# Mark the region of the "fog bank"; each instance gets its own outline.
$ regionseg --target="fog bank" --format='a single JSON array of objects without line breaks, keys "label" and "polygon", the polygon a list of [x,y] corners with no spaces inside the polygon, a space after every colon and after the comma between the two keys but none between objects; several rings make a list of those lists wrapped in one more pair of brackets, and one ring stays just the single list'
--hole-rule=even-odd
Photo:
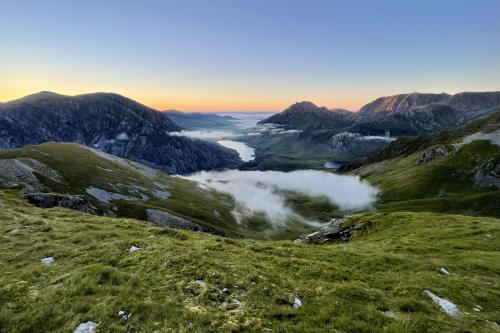
[{"label": "fog bank", "polygon": [[243,215],[254,213],[263,213],[273,223],[283,223],[288,217],[297,215],[286,203],[282,191],[295,191],[313,197],[324,196],[332,203],[346,210],[361,210],[370,208],[376,200],[378,190],[356,176],[343,176],[315,170],[303,170],[290,172],[268,171],[250,171],[228,170],[221,172],[201,172],[188,176],[182,177],[199,183],[200,187],[231,195],[237,203],[237,209],[233,212],[237,220]]}]

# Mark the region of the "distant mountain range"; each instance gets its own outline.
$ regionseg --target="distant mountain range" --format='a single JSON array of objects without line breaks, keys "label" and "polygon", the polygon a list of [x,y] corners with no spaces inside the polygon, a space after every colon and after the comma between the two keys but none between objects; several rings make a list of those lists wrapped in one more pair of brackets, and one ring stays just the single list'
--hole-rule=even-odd
[{"label": "distant mountain range", "polygon": [[17,148],[30,144],[37,144],[49,141],[62,142],[73,142],[93,147],[117,156],[127,158],[170,173],[187,173],[200,170],[218,169],[228,167],[236,167],[242,162],[235,151],[204,141],[169,135],[172,131],[180,131],[182,128],[176,124],[165,114],[120,95],[111,93],[98,93],[73,96],[66,96],[48,92],[41,92],[16,100],[0,104],[0,148],[7,149]]},{"label": "distant mountain range", "polygon": [[163,112],[173,121],[184,129],[191,130],[218,129],[230,129],[234,128],[234,120],[237,120],[231,116],[227,116],[209,113],[193,112],[182,112],[175,110],[167,110]]},{"label": "distant mountain range", "polygon": [[397,136],[408,135],[414,135],[442,130],[462,124],[493,111],[500,106],[500,92],[464,92],[453,95],[445,94],[426,94],[420,93],[402,94],[379,98],[372,102],[365,105],[357,113],[341,109],[334,109],[330,110],[324,107],[319,107],[311,102],[302,102],[294,104],[282,112],[260,122],[260,124],[272,123],[282,125],[290,129],[297,129],[307,131],[325,129],[359,133],[367,135],[384,135],[387,131]]},{"label": "distant mountain range", "polygon": [[340,109],[328,109],[307,101],[295,103],[282,112],[258,122],[262,126],[278,126],[286,130],[298,130],[298,134],[283,135],[265,138],[261,137],[251,138],[247,141],[256,148],[256,160],[250,168],[280,169],[285,170],[306,167],[319,167],[326,161],[347,161],[365,156],[391,141],[389,137],[411,136],[428,133],[432,133],[459,126],[500,109],[500,92],[481,92],[473,93],[466,92],[453,95],[445,94],[425,94],[419,93],[403,94],[379,98],[363,107],[357,112]]}]

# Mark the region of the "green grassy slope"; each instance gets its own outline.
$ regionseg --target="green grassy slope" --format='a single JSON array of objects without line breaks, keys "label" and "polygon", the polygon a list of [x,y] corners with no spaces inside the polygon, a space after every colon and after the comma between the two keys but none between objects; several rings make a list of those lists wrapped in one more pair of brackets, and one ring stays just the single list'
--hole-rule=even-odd
[{"label": "green grassy slope", "polygon": [[[161,229],[139,221],[94,216],[63,209],[38,209],[28,205],[12,192],[0,190],[0,268],[0,332],[71,332],[79,323],[90,320],[99,323],[98,332],[371,332],[498,332],[494,322],[500,323],[500,221],[496,219],[422,213],[367,214],[356,216],[351,223],[365,222],[366,230],[349,243],[318,246],[296,245],[288,241],[232,240],[206,234]],[[422,293],[427,288],[455,303],[461,312],[459,318],[451,318]],[[46,256],[55,256],[55,264],[44,266],[39,261]],[[120,309],[132,314],[128,321],[120,320],[116,314]],[[304,304],[296,311],[291,305],[296,296]],[[142,248],[132,255],[127,250],[133,243]],[[439,267],[446,267],[452,274],[447,276],[438,273]],[[394,318],[387,317],[381,312],[390,310],[395,314]],[[203,280],[205,285],[197,285],[194,280]],[[224,288],[230,289],[228,294],[219,293]]]},{"label": "green grassy slope", "polygon": [[332,131],[326,130],[318,130],[310,133],[295,134],[263,135],[244,138],[245,142],[251,146],[256,148],[255,153],[256,159],[243,165],[242,169],[276,170],[287,171],[301,169],[323,169],[325,161],[348,161],[365,156],[369,154],[381,146],[380,142],[367,141],[357,145],[354,149],[345,150],[334,148],[331,143]]},{"label": "green grassy slope", "polygon": [[436,160],[428,164],[418,164],[422,149],[410,155],[368,165],[354,171],[358,174],[367,179],[381,190],[380,200],[378,205],[379,209],[392,211],[407,210],[451,212],[479,215],[500,216],[500,189],[493,187],[479,187],[474,177],[478,166],[481,162],[489,160],[500,163],[500,147],[482,139],[457,148],[452,145],[445,146],[451,153],[448,157],[442,160]]},{"label": "green grassy slope", "polygon": [[[230,197],[216,193],[199,190],[194,183],[158,172],[129,161],[97,154],[93,151],[79,145],[63,143],[46,143],[41,145],[27,146],[21,149],[0,151],[0,159],[27,158],[34,159],[57,171],[63,178],[64,182],[56,182],[37,173],[37,178],[53,192],[85,195],[96,206],[104,210],[111,210],[119,216],[146,219],[145,209],[154,208],[167,211],[230,234],[237,234],[239,231],[230,212],[235,204]],[[140,188],[140,192],[148,194],[160,190],[167,191],[171,195],[167,200],[156,198],[150,195],[148,200],[120,200],[114,201],[109,205],[103,204],[85,192],[90,186],[114,193],[119,193],[127,196],[140,197],[134,188]]]},{"label": "green grassy slope", "polygon": [[[232,213],[235,203],[233,197],[212,191],[202,190],[193,182],[150,169],[142,165],[97,152],[76,144],[60,143],[46,143],[41,145],[27,146],[21,149],[0,151],[0,163],[5,160],[14,159],[27,163],[25,159],[30,159],[40,162],[58,172],[63,181],[55,181],[35,171],[36,178],[46,187],[42,191],[83,195],[104,212],[111,213],[118,216],[146,220],[146,209],[151,208],[166,211],[178,216],[187,218],[196,223],[210,227],[228,236],[235,237],[268,238],[290,238],[311,231],[312,227],[299,221],[289,221],[286,230],[273,230],[271,222],[258,215],[245,217],[241,223],[237,223]],[[312,198],[290,193],[285,196],[291,206],[299,206],[296,210],[307,218],[327,222],[331,217],[340,214],[338,208],[320,198]],[[100,202],[85,191],[91,187],[136,198],[135,200],[114,200],[108,204]],[[158,198],[153,195],[157,191],[167,192],[171,195],[168,199]],[[0,166],[0,189],[2,186],[1,164]],[[148,196],[145,200],[141,200],[141,194]]]}]

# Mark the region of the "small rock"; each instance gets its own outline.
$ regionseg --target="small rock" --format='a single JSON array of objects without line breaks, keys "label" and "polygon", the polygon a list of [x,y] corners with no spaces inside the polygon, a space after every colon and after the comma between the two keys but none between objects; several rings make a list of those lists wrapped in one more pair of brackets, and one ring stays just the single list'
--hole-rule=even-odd
[{"label": "small rock", "polygon": [[140,248],[133,245],[129,248],[129,253],[133,253],[139,250]]},{"label": "small rock", "polygon": [[441,307],[441,309],[449,315],[453,317],[454,317],[458,316],[460,312],[459,311],[456,305],[449,301],[445,299],[438,296],[431,291],[429,290],[425,290],[424,293],[429,297],[437,304]]},{"label": "small rock", "polygon": [[293,304],[293,308],[295,309],[299,309],[302,305],[302,301],[298,298],[296,297],[294,300]]},{"label": "small rock", "polygon": [[224,288],[219,292],[222,294],[230,294],[230,290],[228,288]]},{"label": "small rock", "polygon": [[382,311],[381,309],[382,314],[387,317],[390,318],[395,318],[396,316],[396,315],[393,311],[389,310],[384,310]]},{"label": "small rock", "polygon": [[121,310],[120,310],[117,315],[123,320],[128,320],[130,316],[130,314],[127,314],[125,311]]},{"label": "small rock", "polygon": [[234,299],[233,301],[237,306],[241,307],[243,305],[241,301],[237,299]]},{"label": "small rock", "polygon": [[89,322],[81,323],[79,324],[73,332],[74,333],[94,333],[95,330],[97,326],[97,324],[91,321],[87,321]]},{"label": "small rock", "polygon": [[55,263],[55,259],[52,257],[48,257],[41,259],[41,263],[44,265],[49,265]]},{"label": "small rock", "polygon": [[201,286],[205,286],[207,284],[202,280],[196,280],[193,282],[197,285]]},{"label": "small rock", "polygon": [[439,272],[445,275],[450,275],[450,273],[446,268],[442,267],[439,269]]}]

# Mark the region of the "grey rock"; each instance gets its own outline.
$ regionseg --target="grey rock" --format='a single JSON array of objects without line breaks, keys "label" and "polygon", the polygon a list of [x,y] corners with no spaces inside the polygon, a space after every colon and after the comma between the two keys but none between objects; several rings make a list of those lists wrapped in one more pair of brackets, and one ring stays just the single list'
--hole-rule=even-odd
[{"label": "grey rock", "polygon": [[450,272],[445,268],[443,267],[442,266],[439,270],[440,273],[444,275],[450,275]]},{"label": "grey rock", "polygon": [[445,159],[449,154],[448,150],[444,146],[438,145],[440,146],[435,146],[427,148],[421,155],[418,161],[418,164],[428,164],[434,161],[439,160]]},{"label": "grey rock", "polygon": [[302,301],[297,297],[294,298],[293,307],[295,309],[299,309],[302,305]]},{"label": "grey rock", "polygon": [[500,188],[500,163],[493,158],[491,158],[486,160],[478,161],[475,170],[474,177],[475,185],[480,188],[484,188],[493,187]]},{"label": "grey rock", "polygon": [[430,290],[426,290],[423,292],[437,304],[441,307],[441,309],[449,315],[453,317],[457,317],[460,313],[456,305],[451,302],[448,300],[438,296]]},{"label": "grey rock", "polygon": [[91,322],[93,321],[89,321],[84,323],[79,324],[75,330],[74,329],[73,333],[94,333],[96,328],[97,328],[97,323]]},{"label": "grey rock", "polygon": [[72,195],[55,193],[26,193],[22,195],[28,202],[38,207],[45,208],[61,207],[81,211],[87,213],[95,213],[95,209],[84,197],[76,195]]},{"label": "grey rock", "polygon": [[185,218],[174,215],[168,212],[154,209],[146,209],[148,221],[152,222],[157,225],[162,227],[185,230],[198,231],[215,234],[217,232],[213,229],[209,227],[198,224],[189,220]]},{"label": "grey rock", "polygon": [[132,245],[129,249],[129,253],[133,253],[138,251],[139,249],[140,251],[140,248],[134,245]]},{"label": "grey rock", "polygon": [[40,191],[45,189],[45,185],[41,184],[35,174],[36,173],[40,174],[56,182],[62,182],[63,180],[61,176],[54,170],[48,167],[42,163],[36,160],[28,158],[20,158],[16,159],[0,159],[0,188],[19,188],[25,191]]},{"label": "grey rock", "polygon": [[[295,240],[295,244],[318,244],[327,242],[332,241],[347,241],[351,239],[354,228],[352,230],[343,228],[342,225],[348,220],[344,219],[339,219],[333,218],[328,224],[328,225],[313,233],[304,235]],[[365,225],[359,224],[355,226],[356,230],[361,230]]]},{"label": "grey rock", "polygon": [[49,265],[55,263],[55,261],[54,257],[48,257],[41,259],[41,264],[45,265]]}]

